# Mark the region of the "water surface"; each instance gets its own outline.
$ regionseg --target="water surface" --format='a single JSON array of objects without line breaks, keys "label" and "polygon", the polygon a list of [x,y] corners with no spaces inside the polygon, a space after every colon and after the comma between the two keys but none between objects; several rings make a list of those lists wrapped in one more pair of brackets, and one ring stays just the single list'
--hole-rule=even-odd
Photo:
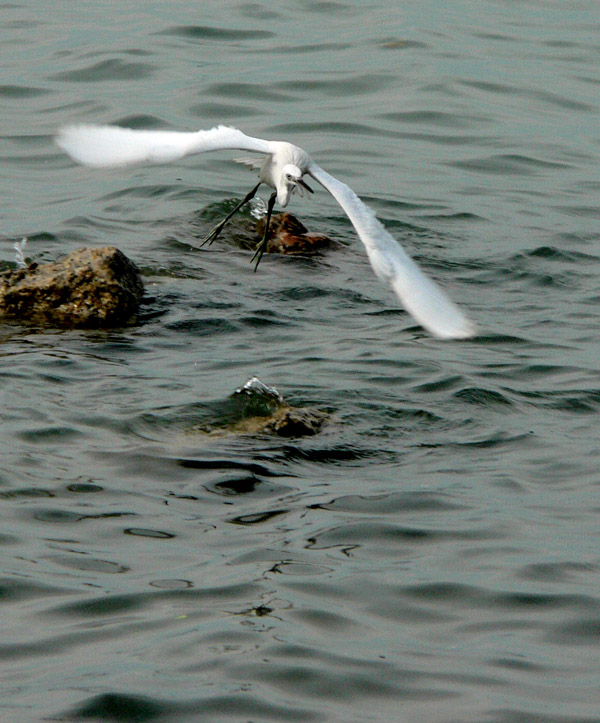
[{"label": "water surface", "polygon": [[[26,256],[41,263],[85,245],[116,245],[142,267],[147,293],[136,323],[111,331],[60,331],[1,325],[0,606],[3,634],[0,644],[2,720],[195,721],[597,721],[600,714],[600,529],[598,525],[598,362],[600,21],[593,0],[413,3],[305,2],[136,3],[135,7],[26,1],[1,5],[2,266],[14,265],[13,242],[27,236]],[[245,195],[254,178],[227,153],[187,159],[174,166],[98,171],[76,167],[52,145],[51,135],[63,122],[114,122],[144,128],[198,129],[226,122],[259,137],[291,139],[358,192],[408,250],[478,322],[480,335],[463,343],[435,341],[412,322],[375,278],[348,221],[325,191],[291,205],[311,231],[327,233],[342,243],[319,258],[266,257],[254,275],[249,253],[222,242],[199,249],[207,224],[201,209]],[[231,410],[231,393],[255,374],[295,405],[317,407],[333,416],[320,435],[302,438],[202,434],[199,427]]]}]

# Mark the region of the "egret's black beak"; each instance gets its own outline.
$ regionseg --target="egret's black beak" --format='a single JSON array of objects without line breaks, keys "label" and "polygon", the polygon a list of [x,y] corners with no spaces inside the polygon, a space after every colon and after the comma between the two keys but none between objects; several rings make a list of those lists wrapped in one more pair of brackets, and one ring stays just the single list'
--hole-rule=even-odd
[{"label": "egret's black beak", "polygon": [[301,177],[297,182],[303,188],[312,194],[314,192],[302,178]]}]

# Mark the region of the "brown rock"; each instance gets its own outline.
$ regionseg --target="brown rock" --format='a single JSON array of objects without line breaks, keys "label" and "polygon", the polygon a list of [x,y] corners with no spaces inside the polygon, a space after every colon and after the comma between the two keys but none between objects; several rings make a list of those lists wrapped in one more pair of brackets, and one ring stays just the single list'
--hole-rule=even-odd
[{"label": "brown rock", "polygon": [[249,416],[226,425],[217,424],[211,427],[207,425],[199,430],[212,436],[222,436],[226,434],[246,435],[269,434],[284,437],[294,437],[311,436],[319,433],[324,425],[330,421],[330,415],[317,409],[307,408],[293,408],[284,403],[267,416],[259,415]]},{"label": "brown rock", "polygon": [[284,437],[293,437],[308,436],[317,434],[328,419],[328,415],[316,409],[284,407],[275,412],[271,418],[265,420],[265,424],[262,430],[263,432],[272,433]]},{"label": "brown rock", "polygon": [[276,389],[265,384],[258,377],[253,377],[232,394],[225,407],[218,412],[212,422],[208,422],[197,428],[199,432],[212,436],[222,436],[226,434],[248,435],[269,434],[285,437],[297,437],[314,435],[320,432],[323,426],[331,421],[331,414],[312,408],[298,408],[290,406]]},{"label": "brown rock", "polygon": [[[323,250],[336,245],[335,241],[323,234],[309,232],[298,218],[287,212],[273,213],[270,224],[270,230],[266,252],[270,253],[316,255]],[[237,214],[225,228],[222,235],[223,239],[232,244],[241,248],[254,251],[261,240],[264,232],[265,216],[257,220],[245,214]],[[211,214],[204,219],[213,222],[219,216],[211,210]]]},{"label": "brown rock", "polygon": [[6,271],[0,274],[0,317],[22,322],[64,327],[81,327],[94,328],[116,326],[123,324],[137,311],[144,289],[138,268],[120,251],[114,247],[91,249],[83,248],[72,253],[59,261],[42,265],[32,264],[26,268]]},{"label": "brown rock", "polygon": [[[307,228],[294,216],[286,211],[272,216],[270,224],[268,241],[266,250],[268,253],[299,254],[314,253],[324,248],[331,246],[333,242],[329,237],[323,234],[308,232]],[[265,218],[260,218],[257,223],[257,230],[260,240],[264,231]]]}]

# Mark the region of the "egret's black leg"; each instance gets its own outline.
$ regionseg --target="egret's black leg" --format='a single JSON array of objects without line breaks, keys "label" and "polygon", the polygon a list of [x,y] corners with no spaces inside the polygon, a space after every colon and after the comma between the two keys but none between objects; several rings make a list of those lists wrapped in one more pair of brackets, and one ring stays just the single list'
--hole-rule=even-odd
[{"label": "egret's black leg", "polygon": [[273,209],[277,196],[277,192],[273,192],[268,201],[265,222],[265,227],[263,236],[256,249],[251,261],[252,262],[256,259],[254,270],[256,272],[263,254],[267,247],[270,223]]},{"label": "egret's black leg", "polygon": [[215,226],[204,240],[200,244],[201,247],[207,244],[211,244],[219,235],[229,220],[246,204],[255,196],[261,183],[260,181],[230,213]]}]

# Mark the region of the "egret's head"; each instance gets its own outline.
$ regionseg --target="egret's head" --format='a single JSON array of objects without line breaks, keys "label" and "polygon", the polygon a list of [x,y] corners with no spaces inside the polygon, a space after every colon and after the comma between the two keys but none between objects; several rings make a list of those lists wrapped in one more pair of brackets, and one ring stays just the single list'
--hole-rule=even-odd
[{"label": "egret's head", "polygon": [[305,190],[314,193],[302,178],[303,174],[302,170],[297,166],[293,164],[287,164],[283,166],[281,183],[278,185],[277,194],[278,203],[284,208],[287,204],[290,197],[296,188],[299,188],[301,194]]}]

